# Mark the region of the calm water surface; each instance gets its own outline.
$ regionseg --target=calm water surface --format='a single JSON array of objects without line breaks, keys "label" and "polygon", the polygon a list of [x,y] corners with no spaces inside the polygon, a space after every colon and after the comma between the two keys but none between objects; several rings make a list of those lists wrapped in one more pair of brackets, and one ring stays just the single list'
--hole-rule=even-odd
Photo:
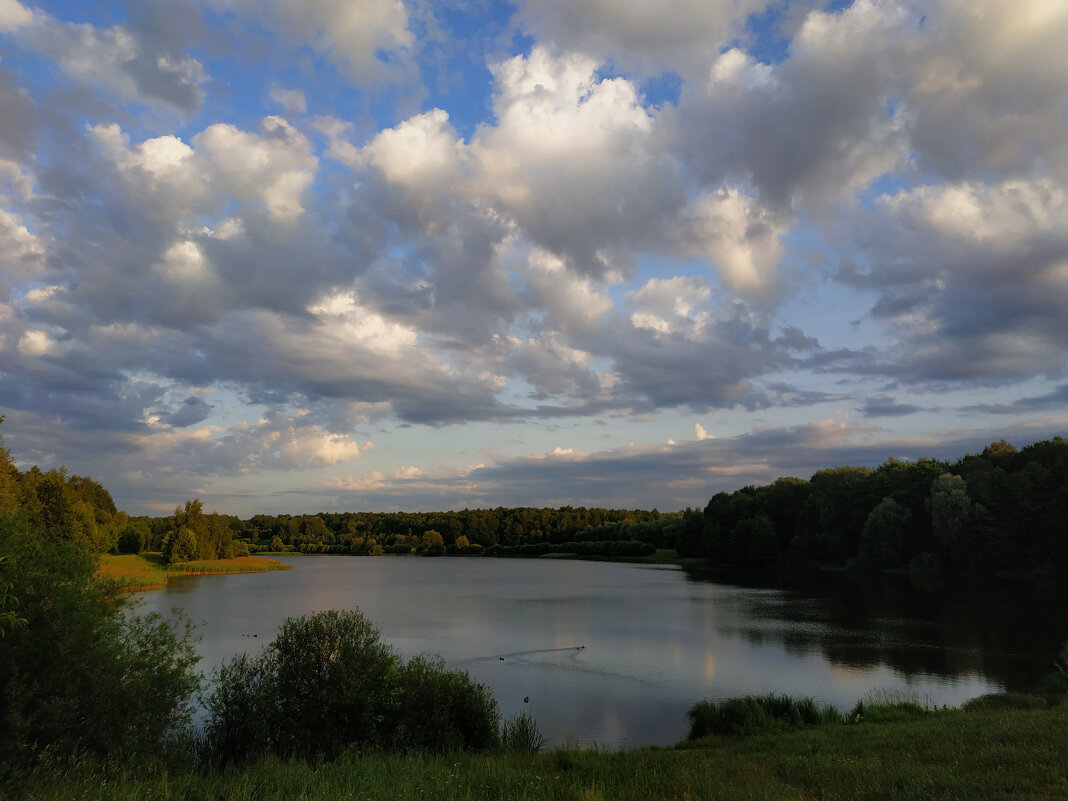
[{"label": "calm water surface", "polygon": [[530,710],[553,744],[575,743],[625,747],[678,742],[686,733],[685,711],[698,700],[773,691],[811,697],[847,710],[869,689],[912,692],[935,703],[953,705],[1003,686],[984,669],[984,653],[966,644],[947,643],[938,622],[914,617],[856,618],[838,602],[777,590],[738,587],[691,579],[679,568],[599,562],[482,558],[300,557],[282,558],[295,569],[270,573],[176,578],[167,589],[142,594],[142,612],[182,609],[200,626],[202,666],[207,671],[240,651],[255,652],[272,639],[285,618],[327,609],[358,607],[380,627],[384,639],[406,658],[421,653],[437,654],[491,687],[504,715]]}]

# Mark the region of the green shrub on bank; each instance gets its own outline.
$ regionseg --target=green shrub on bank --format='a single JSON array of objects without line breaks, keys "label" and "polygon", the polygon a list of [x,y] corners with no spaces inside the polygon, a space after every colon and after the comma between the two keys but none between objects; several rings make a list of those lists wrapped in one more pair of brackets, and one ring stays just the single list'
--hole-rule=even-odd
[{"label": "green shrub on bank", "polygon": [[439,658],[417,657],[404,664],[392,649],[381,641],[379,632],[361,612],[332,610],[285,621],[276,639],[257,656],[241,655],[221,667],[206,705],[210,715],[205,727],[204,756],[215,763],[243,762],[269,754],[281,758],[332,759],[351,747],[435,751],[493,748],[497,744],[500,716],[496,701],[486,687],[473,681],[465,671],[448,670]]},{"label": "green shrub on bank", "polygon": [[749,695],[717,701],[704,700],[693,706],[687,713],[690,723],[689,740],[712,735],[742,736],[843,722],[840,713],[832,706],[821,706],[810,698],[795,699],[779,693],[760,696]]},{"label": "green shrub on bank", "polygon": [[393,746],[400,749],[442,752],[461,750],[490,750],[498,745],[500,715],[497,703],[487,687],[472,680],[467,671],[447,669],[441,657],[420,656],[412,659],[402,666],[399,673],[398,690],[399,703],[396,709],[392,733]]}]

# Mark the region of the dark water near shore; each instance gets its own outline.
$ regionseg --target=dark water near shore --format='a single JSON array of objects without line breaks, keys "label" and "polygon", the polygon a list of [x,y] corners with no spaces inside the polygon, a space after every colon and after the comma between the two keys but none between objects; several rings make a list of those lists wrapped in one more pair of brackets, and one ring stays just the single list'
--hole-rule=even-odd
[{"label": "dark water near shore", "polygon": [[902,691],[934,704],[956,705],[979,694],[1030,683],[1053,656],[1055,633],[1038,642],[1013,616],[1012,604],[989,597],[982,601],[934,602],[900,589],[867,588],[825,578],[799,592],[722,584],[676,568],[600,562],[480,558],[320,557],[285,557],[295,569],[270,573],[176,578],[167,589],[142,594],[141,611],[166,611],[178,606],[200,625],[202,666],[207,670],[240,651],[254,652],[272,639],[284,618],[330,608],[359,608],[380,627],[384,639],[405,657],[433,652],[491,687],[506,717],[527,708],[553,742],[628,746],[674,743],[686,735],[685,711],[697,700],[773,691],[811,697],[847,710],[868,690]]}]

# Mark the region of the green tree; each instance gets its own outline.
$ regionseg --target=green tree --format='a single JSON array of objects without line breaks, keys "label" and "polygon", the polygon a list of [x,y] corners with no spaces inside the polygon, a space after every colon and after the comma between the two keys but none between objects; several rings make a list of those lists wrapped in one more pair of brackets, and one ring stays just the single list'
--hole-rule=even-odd
[{"label": "green tree", "polygon": [[81,753],[100,758],[135,759],[159,756],[173,736],[189,723],[192,697],[199,684],[190,629],[173,626],[155,615],[143,619],[125,614],[123,593],[116,585],[95,578],[96,559],[79,544],[46,536],[23,516],[0,518],[0,551],[6,554],[3,579],[19,602],[18,613],[27,623],[0,639],[0,765],[30,764],[43,754],[67,755]]},{"label": "green tree", "polygon": [[427,555],[439,555],[443,553],[445,549],[443,537],[438,531],[431,529],[424,532],[421,539],[422,548]]},{"label": "green tree", "polygon": [[964,564],[971,560],[971,551],[966,542],[967,527],[971,517],[973,505],[968,493],[965,480],[959,476],[946,473],[933,480],[927,504],[927,510],[930,516],[933,535],[940,548],[941,552],[957,563]]},{"label": "green tree", "polygon": [[883,568],[900,566],[904,555],[904,547],[912,517],[911,512],[890,498],[885,498],[871,512],[864,524],[857,556],[857,561],[861,566],[871,568]]},{"label": "green tree", "polygon": [[196,536],[190,528],[183,526],[165,540],[162,554],[166,562],[171,563],[187,562],[197,560],[200,554]]},{"label": "green tree", "polygon": [[144,535],[141,530],[131,525],[125,528],[119,536],[117,542],[117,548],[120,553],[135,554],[140,553],[144,547]]},{"label": "green tree", "polygon": [[779,555],[779,544],[774,528],[768,518],[762,513],[753,517],[741,520],[730,533],[730,556],[732,564],[742,567],[764,567],[773,564]]}]

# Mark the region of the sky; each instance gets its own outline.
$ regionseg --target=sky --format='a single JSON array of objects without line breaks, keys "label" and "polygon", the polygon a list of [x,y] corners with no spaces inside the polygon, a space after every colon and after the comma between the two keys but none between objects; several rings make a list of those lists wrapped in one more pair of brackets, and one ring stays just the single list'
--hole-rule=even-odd
[{"label": "sky", "polygon": [[458,509],[503,506],[702,507],[713,493],[843,464],[875,466],[888,459],[957,458],[1002,437],[1019,446],[1068,431],[1068,4],[1058,0],[511,0],[0,0],[0,410],[4,440],[21,469],[58,467],[99,480],[130,514],[164,514],[189,497],[228,514]]}]

